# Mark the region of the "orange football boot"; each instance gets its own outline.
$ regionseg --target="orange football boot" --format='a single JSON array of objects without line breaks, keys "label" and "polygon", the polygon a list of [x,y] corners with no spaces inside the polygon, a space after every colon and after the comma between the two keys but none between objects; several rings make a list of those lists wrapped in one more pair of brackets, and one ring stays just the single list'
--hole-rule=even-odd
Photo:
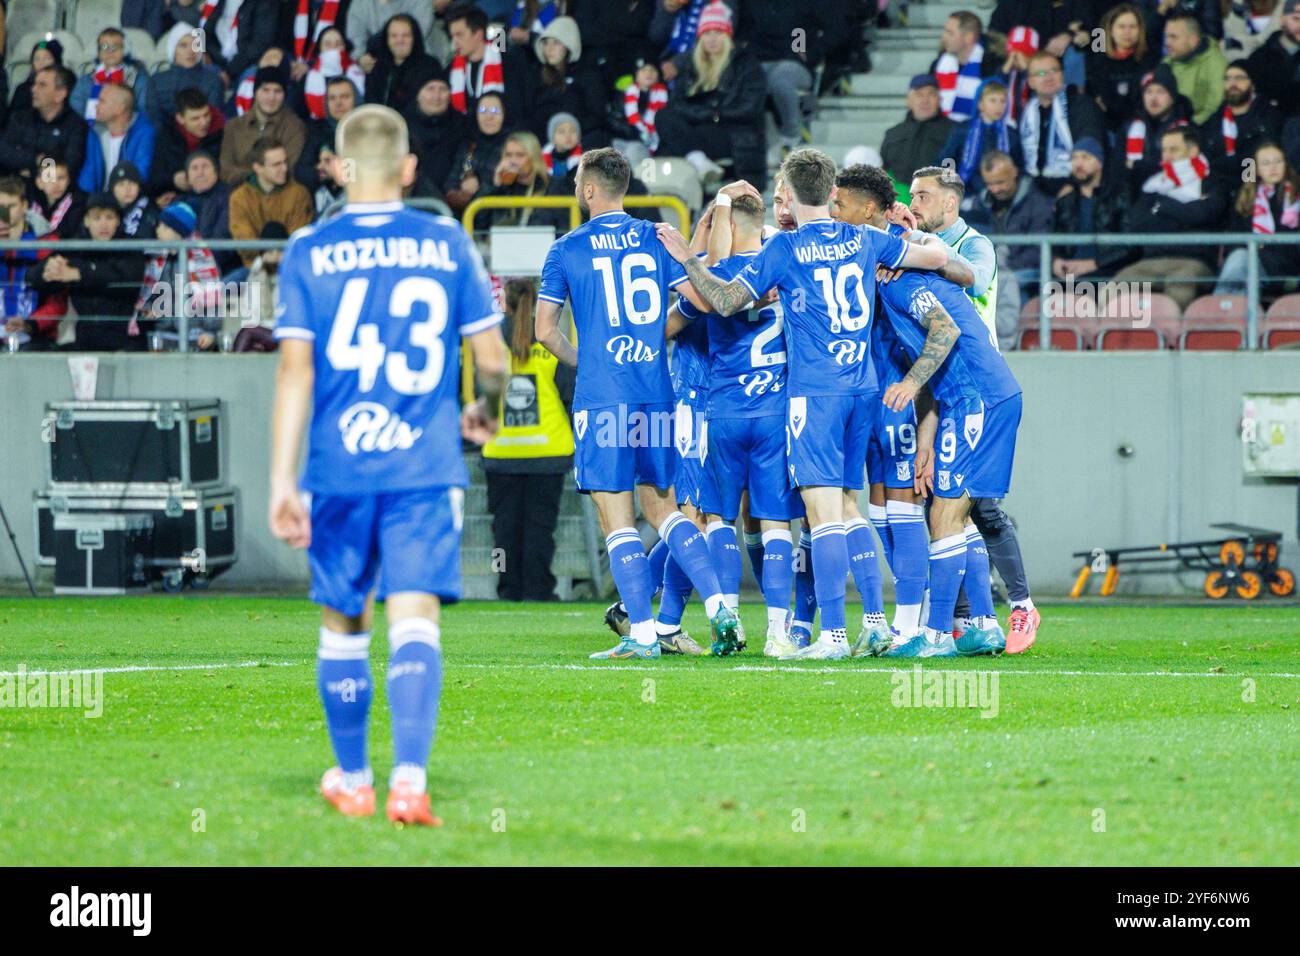
[{"label": "orange football boot", "polygon": [[345,816],[372,816],[375,812],[375,792],[372,786],[364,785],[353,791],[347,791],[343,786],[343,773],[339,767],[335,766],[326,771],[321,780],[320,793]]},{"label": "orange football boot", "polygon": [[1005,654],[1018,654],[1029,650],[1035,642],[1038,628],[1041,622],[1041,616],[1036,608],[1031,610],[1017,609],[1011,612],[1006,640]]},{"label": "orange football boot", "polygon": [[400,783],[392,788],[387,799],[386,811],[389,820],[396,824],[438,827],[443,826],[443,820],[432,813],[428,792],[416,793],[408,783]]}]

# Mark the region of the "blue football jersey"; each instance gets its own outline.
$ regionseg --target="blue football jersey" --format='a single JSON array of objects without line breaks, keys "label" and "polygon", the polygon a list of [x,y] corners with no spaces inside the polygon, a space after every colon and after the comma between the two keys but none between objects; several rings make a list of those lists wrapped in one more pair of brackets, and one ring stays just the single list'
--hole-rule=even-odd
[{"label": "blue football jersey", "polygon": [[[708,388],[710,380],[710,344],[709,325],[704,322],[693,322],[675,335],[672,356],[671,378],[675,395],[679,397],[694,391],[698,399]],[[683,297],[679,301],[679,306],[690,306],[689,300]]]},{"label": "blue football jersey", "polygon": [[928,332],[920,323],[920,318],[938,303],[953,317],[960,331],[959,339],[945,360],[934,373],[928,383],[935,398],[946,405],[965,399],[979,399],[987,408],[1020,393],[1021,389],[970,299],[959,286],[933,273],[913,270],[882,271],[878,279],[880,298],[891,326],[912,362],[920,355]]},{"label": "blue football jersey", "polygon": [[871,332],[871,354],[876,374],[882,391],[903,379],[914,361],[907,353],[893,329],[892,323],[886,319],[873,322]]},{"label": "blue football jersey", "polygon": [[687,280],[684,268],[672,258],[656,236],[654,224],[618,210],[598,215],[554,242],[543,267],[539,298],[561,305],[569,298],[577,334],[578,364],[574,403],[575,411],[626,403],[670,403],[674,399],[665,347],[665,319],[670,304],[668,292]]},{"label": "blue football jersey", "polygon": [[[733,417],[742,418],[786,414],[786,350],[781,307],[777,303],[761,308],[752,308],[728,317],[709,312],[703,319],[689,300],[679,299],[678,307],[684,316],[696,320],[681,333],[707,322],[710,363],[708,414],[711,418]],[[758,254],[751,252],[728,257],[710,268],[722,281],[731,281]]]},{"label": "blue football jersey", "polygon": [[879,390],[869,352],[869,335],[878,264],[896,269],[906,254],[907,243],[870,225],[861,227],[822,218],[774,236],[737,276],[756,299],[774,287],[778,289],[783,310],[789,365],[789,390],[795,396],[871,394]]},{"label": "blue football jersey", "polygon": [[392,204],[348,204],[339,216],[296,232],[287,246],[279,271],[275,337],[311,340],[314,344],[313,413],[303,488],[328,494],[369,494],[467,484],[459,426],[460,338],[492,327],[501,321],[480,255],[459,223]]}]

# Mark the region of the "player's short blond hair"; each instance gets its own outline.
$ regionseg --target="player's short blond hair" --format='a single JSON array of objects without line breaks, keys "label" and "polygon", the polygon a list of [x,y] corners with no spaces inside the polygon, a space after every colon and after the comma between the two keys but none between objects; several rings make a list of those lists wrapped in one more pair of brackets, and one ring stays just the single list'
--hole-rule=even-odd
[{"label": "player's short blond hair", "polygon": [[396,181],[400,176],[402,165],[410,151],[408,127],[402,116],[391,108],[376,104],[368,104],[355,109],[339,122],[336,133],[335,152],[346,163],[351,164],[353,175],[359,179],[372,177],[387,181]]}]

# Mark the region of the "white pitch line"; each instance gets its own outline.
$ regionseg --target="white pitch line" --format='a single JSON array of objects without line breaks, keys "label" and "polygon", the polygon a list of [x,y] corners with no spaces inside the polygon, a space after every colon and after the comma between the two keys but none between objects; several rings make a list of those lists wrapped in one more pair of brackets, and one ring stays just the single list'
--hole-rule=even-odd
[{"label": "white pitch line", "polygon": [[118,667],[88,668],[69,670],[48,670],[0,671],[0,678],[9,677],[59,674],[132,673],[166,671],[184,671],[296,666],[305,662],[273,662],[245,661],[243,662],[225,662],[206,664],[168,665],[131,665]]}]

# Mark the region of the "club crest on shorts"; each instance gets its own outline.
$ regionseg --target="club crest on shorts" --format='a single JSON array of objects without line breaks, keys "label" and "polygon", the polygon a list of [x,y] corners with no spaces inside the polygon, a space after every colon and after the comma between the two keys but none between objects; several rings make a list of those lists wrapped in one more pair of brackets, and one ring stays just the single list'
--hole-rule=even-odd
[{"label": "club crest on shorts", "polygon": [[951,475],[949,471],[945,470],[941,470],[936,472],[936,486],[939,491],[948,491],[951,487]]},{"label": "club crest on shorts", "polygon": [[911,479],[911,466],[910,462],[904,461],[895,462],[896,466],[896,479],[900,481],[906,481]]}]

